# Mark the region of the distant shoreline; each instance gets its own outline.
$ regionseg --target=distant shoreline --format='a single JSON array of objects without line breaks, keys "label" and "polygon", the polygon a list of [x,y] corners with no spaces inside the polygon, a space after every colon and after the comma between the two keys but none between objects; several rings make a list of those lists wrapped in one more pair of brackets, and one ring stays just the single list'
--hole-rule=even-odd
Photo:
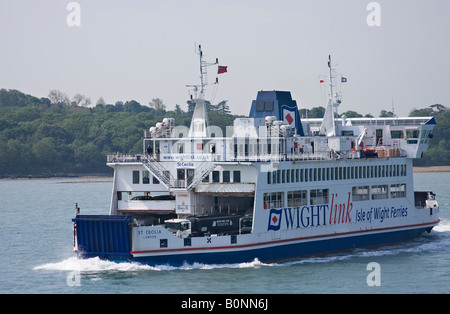
[{"label": "distant shoreline", "polygon": [[417,173],[430,172],[450,172],[450,166],[431,166],[429,167],[413,167],[413,172]]},{"label": "distant shoreline", "polygon": [[28,180],[39,179],[43,180],[48,179],[84,179],[88,180],[89,179],[113,179],[113,176],[110,176],[106,174],[102,175],[102,174],[84,174],[80,175],[71,175],[63,176],[59,175],[51,176],[31,176],[33,175],[25,176],[10,176],[0,177],[0,180]]}]

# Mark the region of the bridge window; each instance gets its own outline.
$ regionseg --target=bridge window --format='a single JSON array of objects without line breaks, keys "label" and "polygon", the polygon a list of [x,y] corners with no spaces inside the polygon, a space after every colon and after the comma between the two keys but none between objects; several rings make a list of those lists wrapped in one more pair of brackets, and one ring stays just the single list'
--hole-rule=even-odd
[{"label": "bridge window", "polygon": [[403,131],[401,130],[392,130],[390,131],[391,135],[391,138],[396,139],[403,139],[404,137]]},{"label": "bridge window", "polygon": [[406,131],[406,137],[409,138],[419,138],[419,130],[411,129],[407,130]]}]

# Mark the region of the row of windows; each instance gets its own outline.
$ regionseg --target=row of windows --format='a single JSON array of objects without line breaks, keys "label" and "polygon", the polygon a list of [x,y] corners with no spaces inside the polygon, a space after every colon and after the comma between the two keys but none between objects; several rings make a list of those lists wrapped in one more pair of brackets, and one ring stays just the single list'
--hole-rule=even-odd
[{"label": "row of windows", "polygon": [[[303,206],[308,204],[308,198],[307,200],[308,190],[296,190],[294,191],[287,191],[287,207],[298,207]],[[273,192],[269,193],[264,193],[264,209],[273,208],[281,208],[285,206],[284,192]],[[329,189],[313,189],[309,191],[309,200],[311,205],[320,204],[327,204],[329,201]]]},{"label": "row of windows", "polygon": [[267,184],[288,183],[300,182],[321,181],[355,179],[359,179],[383,177],[389,177],[406,176],[406,164],[400,165],[382,165],[360,166],[336,167],[319,168],[297,169],[285,169],[273,171],[267,173]]},{"label": "row of windows", "polygon": [[[240,183],[241,181],[241,171],[237,170],[230,172],[232,171],[226,170],[222,170],[224,171],[212,171],[211,175],[207,175],[203,180],[202,182],[211,182],[216,183],[221,182],[228,183],[232,182],[236,183]],[[231,181],[231,175],[232,173],[232,177],[233,181]]]},{"label": "row of windows", "polygon": [[[150,184],[150,174],[149,171],[144,170],[143,172],[142,170],[142,183],[145,184]],[[133,171],[132,174],[132,180],[133,184],[140,184],[140,171]],[[151,182],[154,184],[159,184],[159,180],[155,177],[152,177],[152,181]]]},{"label": "row of windows", "polygon": [[[390,190],[388,185],[356,186],[352,187],[352,201],[359,201],[384,199],[391,198],[402,198],[406,197],[406,184],[390,184]],[[296,190],[294,191],[287,191],[287,207],[298,207],[308,205],[308,190]],[[284,192],[271,192],[267,193],[264,193],[264,209],[273,208],[281,208],[285,207],[285,203]],[[309,191],[309,205],[324,204],[329,204],[329,189],[313,189]]]},{"label": "row of windows", "polygon": [[388,185],[383,185],[361,186],[356,186],[352,188],[352,201],[363,201],[371,199],[373,200],[382,199],[387,199],[390,192],[390,198],[401,198],[406,197],[406,184],[390,184],[390,191]]},{"label": "row of windows", "polygon": [[[228,183],[231,182],[237,183],[241,182],[241,171],[237,170],[233,171],[225,170],[223,171],[212,171],[212,174],[205,177],[202,182],[213,182],[213,183],[220,182]],[[150,171],[142,170],[142,184],[150,184],[150,182],[154,184],[160,184],[159,180],[155,177],[150,175]],[[141,172],[137,170],[132,172],[132,180],[133,184],[140,184],[140,178]],[[169,171],[164,171],[163,173],[167,178],[171,177]],[[178,180],[184,180],[184,172],[182,177],[178,174]],[[152,180],[149,178],[152,177]],[[211,176],[212,181],[210,179]]]}]

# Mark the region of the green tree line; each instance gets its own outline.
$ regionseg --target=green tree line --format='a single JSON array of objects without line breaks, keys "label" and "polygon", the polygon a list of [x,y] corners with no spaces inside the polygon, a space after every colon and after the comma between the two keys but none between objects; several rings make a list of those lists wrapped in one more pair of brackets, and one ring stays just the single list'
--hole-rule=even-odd
[{"label": "green tree line", "polygon": [[[0,177],[38,177],[94,174],[112,174],[112,169],[106,165],[106,155],[118,152],[128,154],[142,153],[142,141],[144,129],[148,129],[166,117],[174,117],[177,125],[190,126],[192,111],[188,102],[186,106],[187,110],[183,111],[178,104],[173,111],[166,111],[161,99],[153,99],[147,107],[134,100],[124,102],[119,101],[114,104],[105,104],[101,98],[94,107],[89,108],[77,102],[70,102],[67,96],[58,91],[52,90],[47,98],[39,98],[14,90],[0,89]],[[225,125],[232,125],[235,116],[229,113],[225,100],[214,106],[210,106],[209,119],[211,125],[217,125],[225,130]]]},{"label": "green tree line", "polygon": [[[56,176],[96,174],[112,174],[112,169],[105,165],[106,155],[118,152],[129,154],[142,153],[143,130],[149,128],[166,117],[174,117],[177,125],[184,125],[189,127],[193,109],[192,103],[188,101],[185,106],[186,112],[178,104],[173,111],[168,111],[160,98],[153,99],[147,107],[134,100],[124,102],[119,101],[114,104],[106,104],[101,98],[94,107],[86,107],[91,102],[87,97],[77,94],[72,102],[63,94],[55,90],[51,91],[48,98],[39,98],[14,90],[0,89],[0,177]],[[437,123],[429,151],[425,153],[424,158],[414,161],[419,166],[450,165],[450,109],[441,105],[433,105],[423,109],[413,109],[410,116],[435,116]],[[232,125],[236,116],[231,114],[226,99],[216,105],[208,104],[210,124],[218,126],[225,130],[226,125]],[[315,106],[307,116],[313,118],[312,112],[320,116],[321,108]]]}]

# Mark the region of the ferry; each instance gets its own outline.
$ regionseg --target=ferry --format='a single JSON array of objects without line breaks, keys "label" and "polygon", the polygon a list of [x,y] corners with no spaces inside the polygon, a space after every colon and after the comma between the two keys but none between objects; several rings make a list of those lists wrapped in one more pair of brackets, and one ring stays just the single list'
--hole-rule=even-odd
[{"label": "ferry", "polygon": [[199,45],[201,84],[188,86],[193,87],[195,107],[190,127],[180,126],[170,117],[143,131],[142,153],[135,155],[114,154],[107,157],[107,165],[115,169],[109,215],[81,215],[78,207],[73,223],[74,250],[80,258],[98,257],[116,261],[133,261],[150,265],[214,264],[250,262],[256,260],[268,263],[309,256],[316,256],[398,243],[432,230],[439,222],[439,206],[432,191],[414,191],[412,159],[420,158],[427,149],[436,123],[434,117],[336,118],[335,111],[341,101],[340,93],[335,92],[338,78],[328,57],[330,95],[323,119],[301,119],[297,104],[288,91],[259,91],[251,104],[248,118],[238,118],[226,130],[209,125],[205,96],[207,67],[219,63],[206,63]]}]

